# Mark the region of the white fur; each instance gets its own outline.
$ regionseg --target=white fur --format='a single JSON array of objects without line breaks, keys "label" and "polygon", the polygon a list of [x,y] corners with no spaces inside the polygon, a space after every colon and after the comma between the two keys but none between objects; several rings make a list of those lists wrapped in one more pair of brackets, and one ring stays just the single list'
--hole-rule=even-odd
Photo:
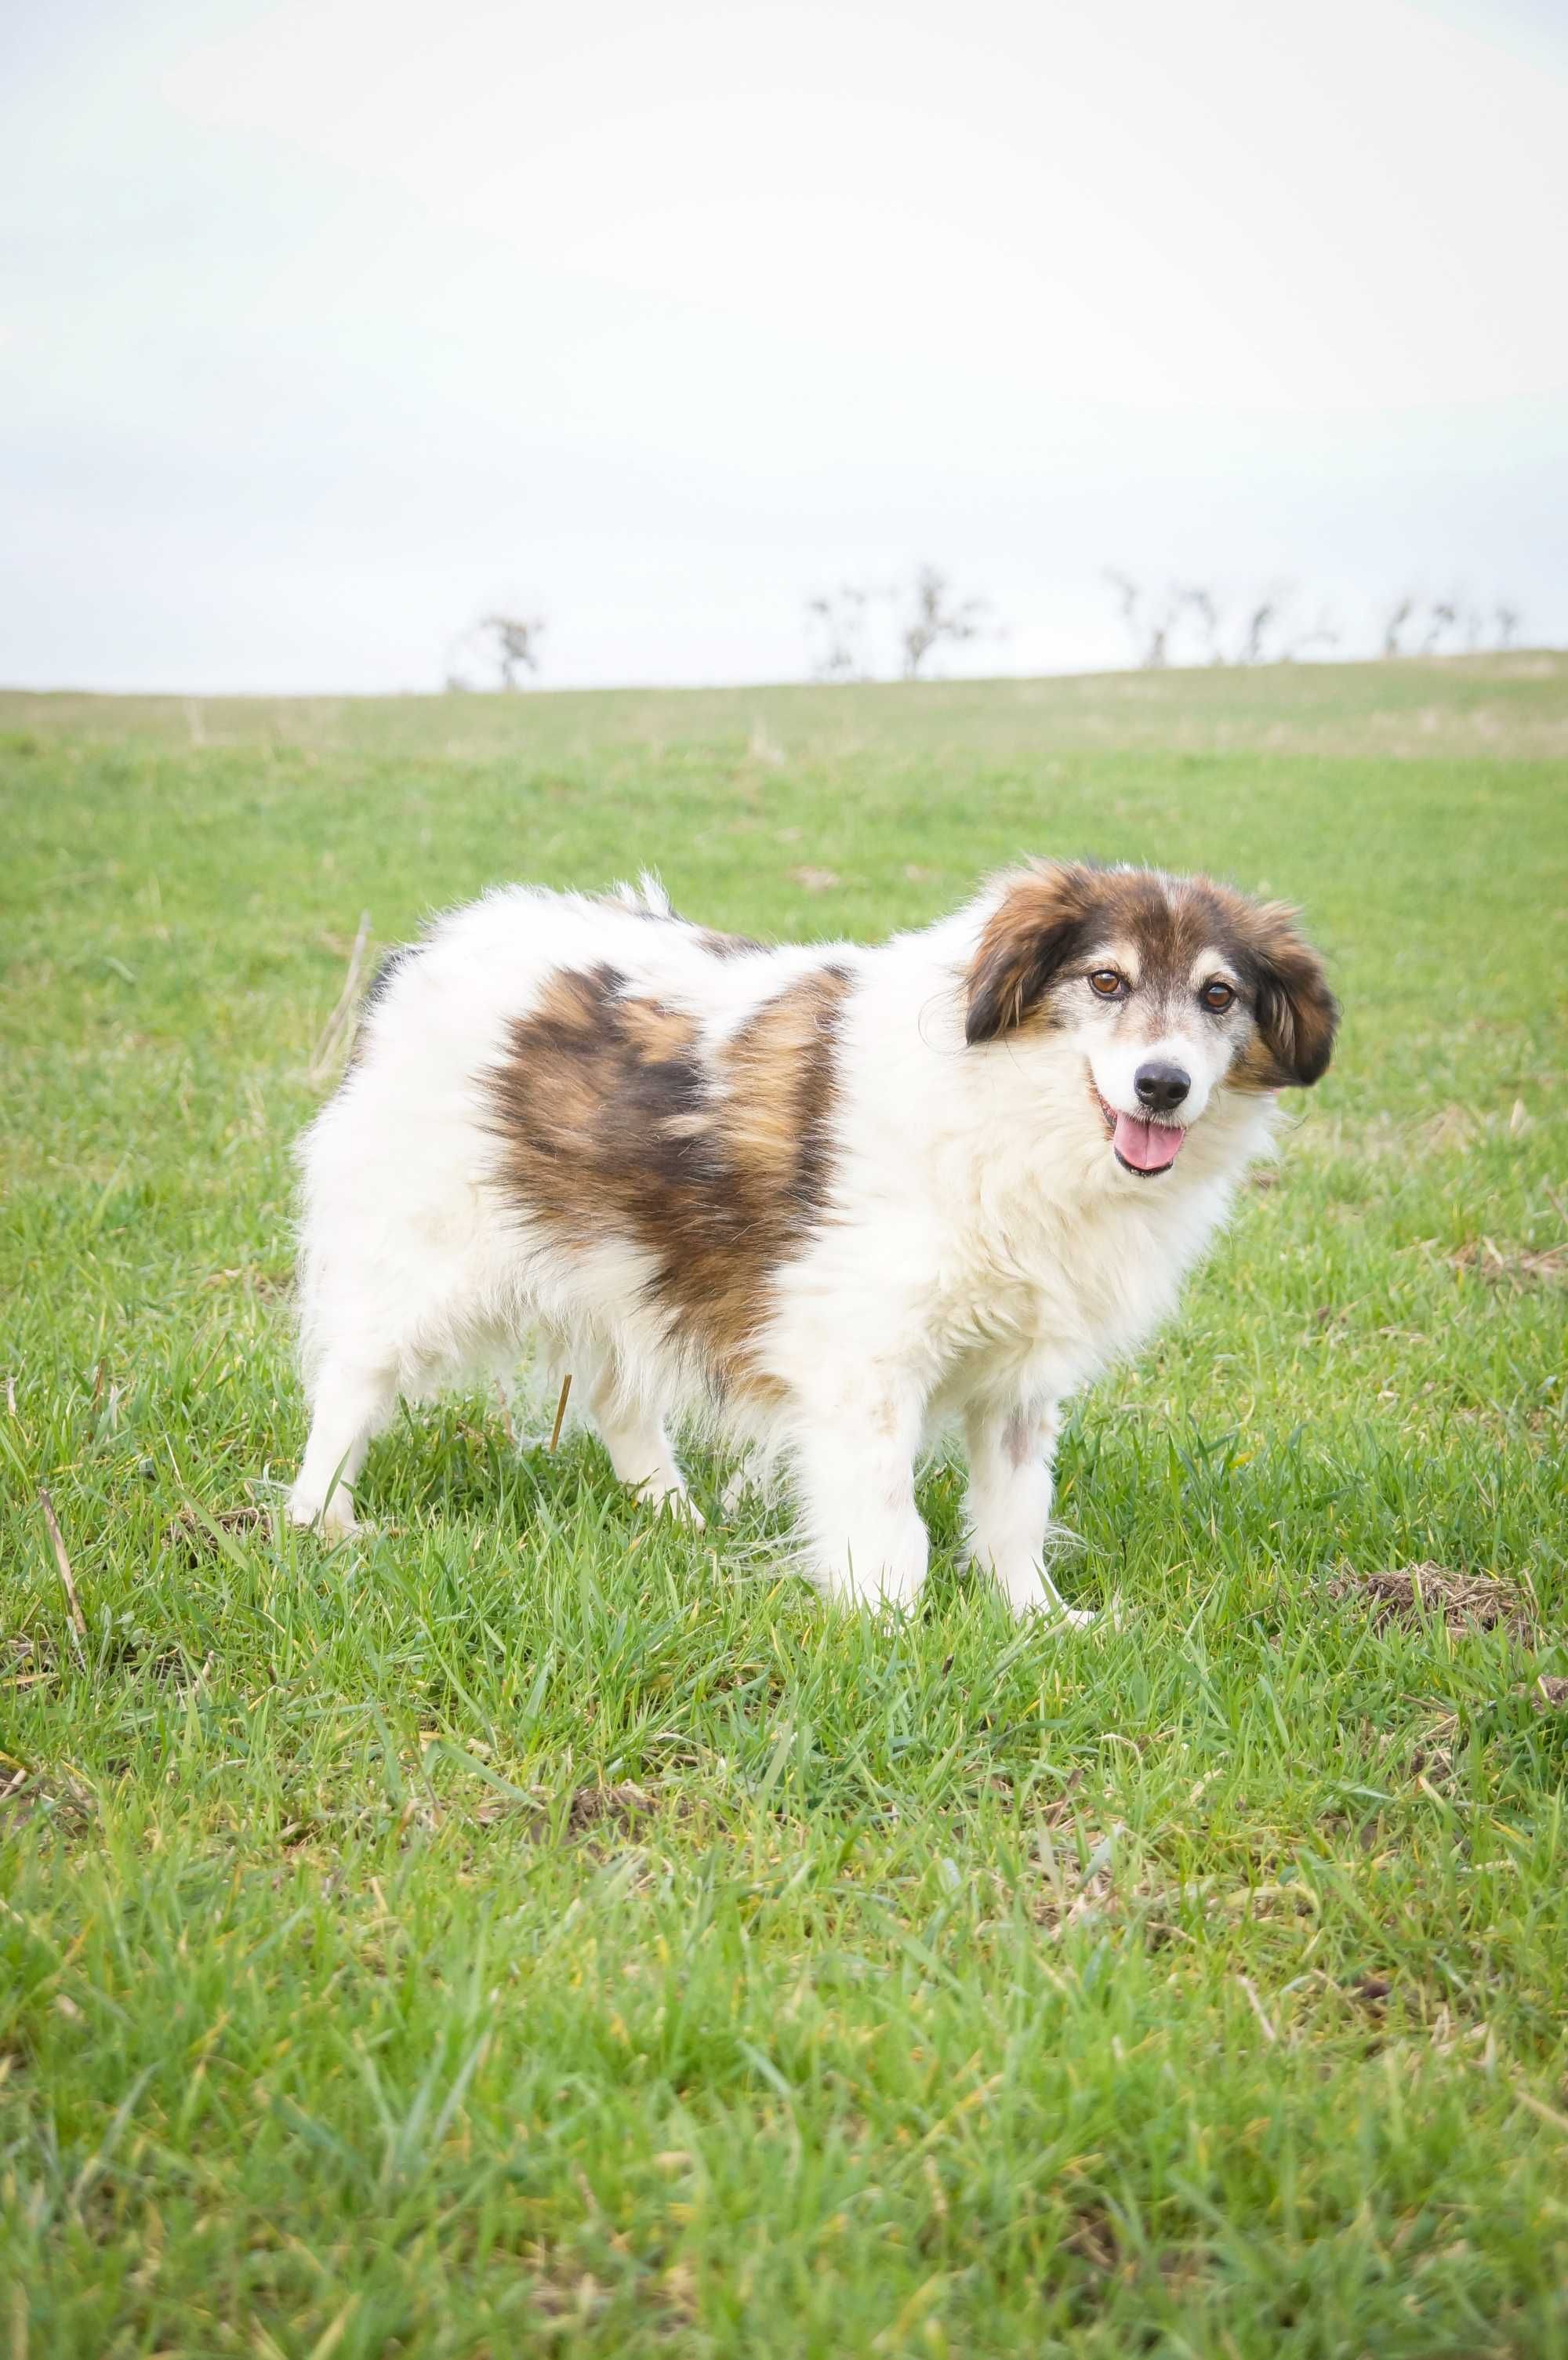
[{"label": "white fur", "polygon": [[[1089,1083],[1130,1113],[1130,1052],[1105,1011],[966,1047],[964,978],[995,894],[931,927],[876,946],[803,945],[716,958],[648,881],[614,902],[522,887],[498,890],[440,921],[368,1012],[355,1065],[303,1139],[302,1357],[313,1422],[290,1513],[335,1533],[354,1528],[352,1492],[367,1441],[401,1396],[425,1397],[474,1370],[512,1364],[533,1334],[597,1422],[617,1474],[652,1502],[685,1497],[668,1433],[670,1419],[707,1410],[738,1446],[789,1469],[806,1570],[832,1596],[909,1605],[921,1589],[929,1550],[913,1489],[917,1456],[939,1429],[961,1421],[968,1439],[970,1551],[1016,1609],[1065,1612],[1044,1566],[1058,1406],[1160,1321],[1222,1218],[1247,1162],[1267,1148],[1276,1100],[1227,1088],[1214,1028],[1160,1032],[1195,1074],[1185,1147],[1169,1172],[1145,1179],[1118,1167]],[[780,1404],[717,1395],[699,1354],[644,1294],[650,1258],[631,1239],[582,1256],[567,1254],[500,1195],[484,1076],[554,971],[611,962],[640,990],[699,1016],[709,1042],[724,1040],[786,982],[833,959],[854,978],[841,1015],[828,1215],[773,1276],[756,1309],[755,1362],[784,1390]]]}]

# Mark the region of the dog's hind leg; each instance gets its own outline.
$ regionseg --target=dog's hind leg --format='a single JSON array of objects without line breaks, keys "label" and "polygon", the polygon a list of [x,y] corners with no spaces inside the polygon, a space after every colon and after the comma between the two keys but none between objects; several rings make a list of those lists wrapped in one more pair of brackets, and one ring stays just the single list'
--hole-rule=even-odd
[{"label": "dog's hind leg", "polygon": [[397,1395],[394,1373],[357,1368],[341,1358],[328,1357],[312,1385],[312,1415],[306,1453],[289,1503],[290,1521],[302,1525],[318,1524],[324,1535],[342,1536],[358,1530],[352,1490],[363,1465],[369,1440],[390,1414]]}]

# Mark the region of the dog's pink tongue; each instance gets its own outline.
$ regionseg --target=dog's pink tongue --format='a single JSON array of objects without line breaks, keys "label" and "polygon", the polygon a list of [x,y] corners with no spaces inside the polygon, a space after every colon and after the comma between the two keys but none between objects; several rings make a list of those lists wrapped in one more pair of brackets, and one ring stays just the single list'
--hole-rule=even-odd
[{"label": "dog's pink tongue", "polygon": [[1164,1170],[1173,1163],[1185,1141],[1185,1130],[1169,1125],[1158,1125],[1117,1112],[1114,1133],[1114,1148],[1126,1163],[1139,1171],[1149,1173]]}]

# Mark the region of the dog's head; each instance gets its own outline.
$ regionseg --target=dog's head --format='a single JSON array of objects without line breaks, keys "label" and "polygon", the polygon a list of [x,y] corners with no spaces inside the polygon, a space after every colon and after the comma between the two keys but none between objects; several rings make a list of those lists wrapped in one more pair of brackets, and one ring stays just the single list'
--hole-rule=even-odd
[{"label": "dog's head", "polygon": [[1109,1150],[1122,1170],[1148,1179],[1171,1170],[1191,1131],[1221,1091],[1266,1092],[1316,1083],[1329,1065],[1339,1015],[1320,960],[1299,932],[1293,912],[1281,903],[1258,904],[1203,877],[1173,878],[1151,871],[1052,862],[1017,873],[997,887],[968,973],[965,1032],[970,1044],[1015,1040],[1043,1031],[1080,1050],[1084,1065],[1086,1119],[1099,1122]]}]

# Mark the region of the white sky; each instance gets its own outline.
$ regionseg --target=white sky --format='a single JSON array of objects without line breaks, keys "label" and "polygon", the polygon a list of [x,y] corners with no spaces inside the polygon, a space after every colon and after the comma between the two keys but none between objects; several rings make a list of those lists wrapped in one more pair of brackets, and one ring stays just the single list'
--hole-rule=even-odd
[{"label": "white sky", "polygon": [[965,651],[966,670],[1053,670],[1125,660],[1103,567],[1246,589],[1291,581],[1367,646],[1377,611],[1402,589],[1517,603],[1530,640],[1568,640],[1568,13],[1554,0],[971,1],[962,8],[920,0],[8,0],[0,12],[0,681],[125,688],[392,688],[436,685],[460,628],[496,604],[547,615],[545,679],[559,683],[800,677],[805,596],[846,577],[887,582],[928,557],[995,602],[1007,636]]}]

